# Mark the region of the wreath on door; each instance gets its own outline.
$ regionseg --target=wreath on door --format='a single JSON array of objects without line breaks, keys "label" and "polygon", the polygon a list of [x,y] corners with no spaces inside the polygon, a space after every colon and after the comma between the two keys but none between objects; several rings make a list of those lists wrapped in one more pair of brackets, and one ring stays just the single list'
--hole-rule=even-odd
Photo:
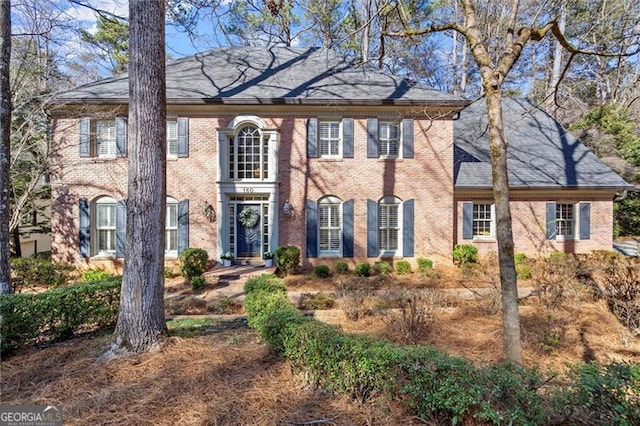
[{"label": "wreath on door", "polygon": [[254,208],[246,207],[240,212],[239,216],[239,220],[242,225],[248,228],[251,228],[255,226],[258,220],[258,213]]}]

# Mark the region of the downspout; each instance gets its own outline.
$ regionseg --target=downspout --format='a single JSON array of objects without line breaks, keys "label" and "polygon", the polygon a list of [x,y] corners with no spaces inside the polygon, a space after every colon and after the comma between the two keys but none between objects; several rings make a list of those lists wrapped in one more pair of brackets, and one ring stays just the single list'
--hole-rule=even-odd
[{"label": "downspout", "polygon": [[613,200],[615,202],[623,201],[623,200],[627,198],[628,194],[628,190],[623,190],[622,194],[618,195],[615,196]]}]

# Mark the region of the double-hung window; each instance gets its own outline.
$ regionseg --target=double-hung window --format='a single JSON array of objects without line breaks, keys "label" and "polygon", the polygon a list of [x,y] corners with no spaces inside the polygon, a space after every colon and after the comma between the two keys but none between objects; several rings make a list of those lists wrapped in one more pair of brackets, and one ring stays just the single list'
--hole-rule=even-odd
[{"label": "double-hung window", "polygon": [[167,142],[166,151],[168,157],[178,157],[178,128],[176,120],[167,120],[166,125],[166,144]]},{"label": "double-hung window", "polygon": [[178,232],[178,205],[176,201],[172,199],[167,199],[166,206],[165,231],[165,255],[173,256],[177,256],[178,252],[177,236]]},{"label": "double-hung window", "polygon": [[575,231],[575,208],[574,204],[556,204],[556,236],[562,238],[573,238]]},{"label": "double-hung window", "polygon": [[97,200],[95,204],[95,253],[98,255],[115,255],[116,249],[116,201],[108,197],[104,197]]},{"label": "double-hung window", "polygon": [[473,204],[473,237],[486,238],[491,238],[495,236],[493,215],[494,216],[493,204]]},{"label": "double-hung window", "polygon": [[336,121],[319,121],[319,148],[321,157],[339,157],[341,153],[340,122]]},{"label": "double-hung window", "polygon": [[341,254],[341,243],[342,239],[341,232],[341,201],[335,197],[324,197],[319,202],[319,254],[327,256],[329,255],[338,256]]},{"label": "double-hung window", "polygon": [[396,157],[399,155],[400,135],[400,126],[398,122],[394,122],[380,121],[378,129],[378,152],[380,157]]},{"label": "double-hung window", "polygon": [[96,152],[98,157],[114,157],[116,154],[116,120],[93,120]]}]

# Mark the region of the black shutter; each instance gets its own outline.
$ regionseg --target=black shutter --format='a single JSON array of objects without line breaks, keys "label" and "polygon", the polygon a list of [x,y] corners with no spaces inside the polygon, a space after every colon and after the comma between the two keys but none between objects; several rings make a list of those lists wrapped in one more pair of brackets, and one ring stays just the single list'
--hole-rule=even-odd
[{"label": "black shutter", "polygon": [[116,157],[127,157],[127,119],[123,117],[116,117]]},{"label": "black shutter", "polygon": [[126,228],[126,200],[119,200],[116,205],[116,257],[121,258],[125,257]]},{"label": "black shutter", "polygon": [[189,200],[183,200],[178,203],[178,220],[177,239],[177,243],[178,255],[185,249],[189,247]]},{"label": "black shutter", "polygon": [[177,156],[181,158],[185,158],[189,156],[189,138],[188,134],[189,126],[189,118],[177,118],[177,138],[178,149]]},{"label": "black shutter", "polygon": [[378,236],[379,232],[378,221],[378,202],[371,200],[367,200],[367,257],[379,257],[379,245]]},{"label": "black shutter", "polygon": [[403,155],[403,158],[414,158],[414,119],[404,119],[402,122]]},{"label": "black shutter", "polygon": [[90,257],[90,205],[87,199],[80,198],[79,203],[79,251],[81,257],[86,258]]},{"label": "black shutter", "polygon": [[556,202],[550,202],[546,204],[546,235],[547,239],[554,239],[556,236]]},{"label": "black shutter", "polygon": [[342,122],[343,142],[343,158],[354,158],[354,122],[353,118],[344,118]]},{"label": "black shutter", "polygon": [[367,119],[367,158],[378,158],[378,119]]},{"label": "black shutter", "polygon": [[79,120],[79,153],[80,157],[91,157],[90,131],[90,120],[86,118]]},{"label": "black shutter", "polygon": [[414,199],[404,201],[403,206],[403,257],[414,257]]},{"label": "black shutter", "polygon": [[473,239],[473,203],[467,202],[463,204],[463,239]]},{"label": "black shutter", "polygon": [[306,200],[305,206],[306,214],[306,252],[307,258],[316,258],[318,255],[318,246],[317,242],[318,232],[318,210],[317,203],[312,200]]},{"label": "black shutter", "polygon": [[318,120],[315,118],[310,118],[307,122],[307,158],[318,158]]},{"label": "black shutter", "polygon": [[580,203],[580,240],[586,240],[590,239],[590,203]]},{"label": "black shutter", "polygon": [[342,242],[342,255],[346,258],[350,258],[354,256],[354,200],[348,200],[343,203],[342,210],[343,217],[342,220],[343,225]]}]

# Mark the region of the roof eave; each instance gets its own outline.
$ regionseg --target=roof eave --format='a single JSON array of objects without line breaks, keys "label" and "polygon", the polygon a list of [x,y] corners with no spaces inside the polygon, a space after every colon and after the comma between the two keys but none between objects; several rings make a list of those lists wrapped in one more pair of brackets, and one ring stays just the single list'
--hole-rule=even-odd
[{"label": "roof eave", "polygon": [[[366,106],[413,106],[443,108],[454,110],[461,110],[470,104],[469,100],[429,100],[423,101],[419,100],[391,99],[317,99],[291,98],[167,98],[167,104],[172,105],[293,105],[310,105],[314,106],[327,105]],[[70,105],[125,105],[129,103],[129,98],[55,98],[52,103],[57,106]]]},{"label": "roof eave", "polygon": [[[586,191],[595,191],[614,192],[634,190],[635,186],[633,185],[600,186],[566,186],[558,185],[552,186],[550,185],[546,186],[524,185],[515,185],[509,187],[509,190],[530,190],[551,191],[566,190],[573,191],[577,190]],[[492,186],[468,186],[454,185],[454,189],[466,191],[475,190],[493,190]]]}]

